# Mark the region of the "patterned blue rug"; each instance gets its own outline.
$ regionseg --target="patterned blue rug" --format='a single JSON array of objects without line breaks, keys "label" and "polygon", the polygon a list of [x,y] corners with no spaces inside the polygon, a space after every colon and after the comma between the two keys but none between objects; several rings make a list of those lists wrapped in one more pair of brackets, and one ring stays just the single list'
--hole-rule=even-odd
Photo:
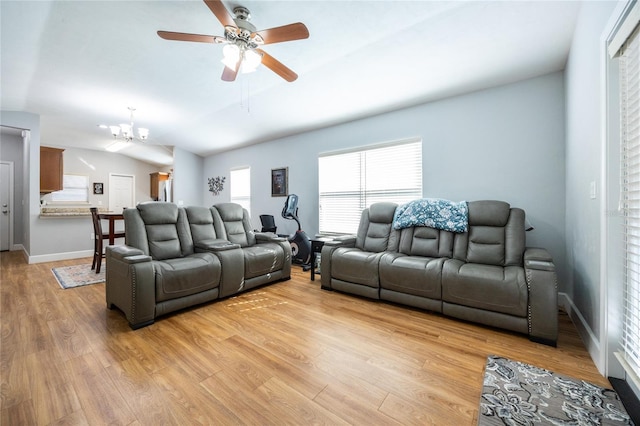
[{"label": "patterned blue rug", "polygon": [[100,273],[96,274],[95,270],[91,270],[91,265],[89,264],[78,265],[54,268],[52,270],[53,274],[61,287],[65,289],[88,285],[93,284],[100,283],[105,281],[105,271],[106,267],[103,262]]},{"label": "patterned blue rug", "polygon": [[538,367],[496,356],[488,356],[477,424],[483,426],[493,425],[634,425],[616,392],[587,382],[560,375]]}]

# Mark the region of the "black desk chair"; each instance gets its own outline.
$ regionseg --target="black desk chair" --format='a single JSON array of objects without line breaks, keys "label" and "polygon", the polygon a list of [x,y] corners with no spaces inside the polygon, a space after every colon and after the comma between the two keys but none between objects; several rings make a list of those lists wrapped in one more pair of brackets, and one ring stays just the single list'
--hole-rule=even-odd
[{"label": "black desk chair", "polygon": [[271,232],[276,233],[277,228],[275,224],[274,217],[273,215],[260,215],[260,218],[262,226],[261,232]]}]

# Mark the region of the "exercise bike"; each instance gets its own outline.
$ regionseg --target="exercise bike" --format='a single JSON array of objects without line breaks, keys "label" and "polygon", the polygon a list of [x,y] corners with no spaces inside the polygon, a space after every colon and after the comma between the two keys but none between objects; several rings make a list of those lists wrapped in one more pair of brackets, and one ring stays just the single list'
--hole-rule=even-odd
[{"label": "exercise bike", "polygon": [[292,260],[294,263],[301,264],[305,272],[311,268],[310,262],[311,254],[311,243],[307,235],[301,228],[300,222],[297,215],[298,210],[297,206],[298,202],[298,196],[295,194],[290,194],[287,198],[282,213],[282,217],[289,220],[295,220],[298,226],[298,230],[293,235],[288,238],[292,251]]}]

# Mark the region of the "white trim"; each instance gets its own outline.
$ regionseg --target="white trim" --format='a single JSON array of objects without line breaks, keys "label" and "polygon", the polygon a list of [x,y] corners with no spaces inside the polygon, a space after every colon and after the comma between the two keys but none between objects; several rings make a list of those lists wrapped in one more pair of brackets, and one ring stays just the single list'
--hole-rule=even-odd
[{"label": "white trim", "polygon": [[41,263],[54,261],[76,259],[81,258],[92,257],[93,253],[93,250],[85,250],[83,251],[70,252],[56,253],[41,255],[31,256],[25,253],[27,255],[29,264]]},{"label": "white trim", "polygon": [[608,53],[610,58],[617,56],[626,41],[631,35],[640,22],[640,3],[635,0],[629,0],[625,7],[624,11],[618,15],[615,23],[610,33],[612,35],[607,39],[611,40],[608,44]]},{"label": "white trim", "polygon": [[604,365],[598,365],[598,361],[601,357],[599,355],[601,351],[601,344],[597,337],[582,314],[576,306],[571,298],[564,292],[558,292],[558,298],[559,304],[566,311],[576,328],[580,336],[596,366],[602,375]]}]

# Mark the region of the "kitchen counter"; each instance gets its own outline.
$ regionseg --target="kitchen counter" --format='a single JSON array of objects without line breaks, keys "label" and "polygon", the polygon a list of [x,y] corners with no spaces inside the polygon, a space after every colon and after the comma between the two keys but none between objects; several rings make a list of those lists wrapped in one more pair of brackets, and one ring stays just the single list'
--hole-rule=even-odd
[{"label": "kitchen counter", "polygon": [[[46,206],[41,208],[40,217],[48,218],[51,217],[91,217],[90,207],[50,207]],[[99,209],[99,213],[105,213],[109,211],[105,209]]]}]

